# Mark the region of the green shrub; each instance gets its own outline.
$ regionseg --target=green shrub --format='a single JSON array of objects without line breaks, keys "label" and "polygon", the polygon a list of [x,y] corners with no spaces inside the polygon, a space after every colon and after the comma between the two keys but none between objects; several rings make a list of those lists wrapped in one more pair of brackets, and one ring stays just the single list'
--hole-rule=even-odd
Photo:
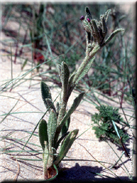
[{"label": "green shrub", "polygon": [[[95,107],[98,109],[99,113],[95,113],[92,117],[92,121],[94,122],[93,130],[95,130],[96,137],[100,139],[101,140],[110,140],[114,143],[121,146],[121,142],[119,137],[120,136],[121,138],[122,136],[122,142],[125,143],[129,138],[128,134],[126,134],[124,128],[126,125],[126,124],[123,119],[118,112],[118,108],[113,108],[112,106],[108,106],[103,105]],[[118,137],[118,135],[112,122],[113,121],[114,121],[119,134],[119,135]],[[117,122],[117,126],[116,124]],[[120,127],[121,126],[123,127]]]}]

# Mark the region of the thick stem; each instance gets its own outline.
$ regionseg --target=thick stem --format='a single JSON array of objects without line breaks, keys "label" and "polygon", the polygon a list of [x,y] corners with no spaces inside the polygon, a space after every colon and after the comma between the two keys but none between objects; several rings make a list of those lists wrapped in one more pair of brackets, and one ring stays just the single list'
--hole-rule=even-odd
[{"label": "thick stem", "polygon": [[62,100],[60,104],[61,107],[60,108],[57,122],[57,127],[59,125],[64,116],[66,112],[66,110],[67,102],[65,102]]}]

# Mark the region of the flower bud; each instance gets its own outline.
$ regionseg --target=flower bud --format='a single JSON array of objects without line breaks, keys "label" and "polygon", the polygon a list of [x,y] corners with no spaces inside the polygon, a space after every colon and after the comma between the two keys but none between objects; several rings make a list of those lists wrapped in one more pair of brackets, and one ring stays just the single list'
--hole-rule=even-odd
[{"label": "flower bud", "polygon": [[91,19],[87,18],[87,21],[90,22],[90,20]]},{"label": "flower bud", "polygon": [[81,15],[80,20],[84,20],[84,18],[86,17],[82,16]]}]

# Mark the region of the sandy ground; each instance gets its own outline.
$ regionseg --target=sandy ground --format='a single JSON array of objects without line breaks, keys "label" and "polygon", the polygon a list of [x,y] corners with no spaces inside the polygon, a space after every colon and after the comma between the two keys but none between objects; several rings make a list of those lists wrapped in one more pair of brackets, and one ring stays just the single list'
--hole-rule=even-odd
[{"label": "sandy ground", "polygon": [[[38,130],[35,131],[36,136],[32,136],[24,151],[22,149],[26,141],[42,116],[46,109],[41,98],[40,83],[41,78],[37,76],[36,70],[26,75],[22,75],[32,67],[27,65],[24,71],[21,71],[21,60],[17,60],[17,64],[11,64],[11,60],[10,56],[8,57],[2,51],[0,61],[0,89],[6,89],[0,92],[0,120],[3,120],[0,124],[1,133],[1,137],[0,145],[2,152],[0,155],[0,180],[32,180],[36,179],[41,180],[43,179],[43,174],[42,153],[34,153],[34,150],[38,150],[41,152],[38,136]],[[115,163],[118,159],[113,150],[114,149],[120,157],[123,150],[110,142],[111,147],[105,142],[99,142],[95,135],[91,125],[91,115],[98,111],[97,110],[94,105],[82,100],[80,105],[71,117],[71,121],[70,130],[79,129],[78,137],[70,149],[66,157],[62,162],[62,167],[65,168],[60,174],[56,180],[95,180],[101,178],[100,176],[94,173],[103,174],[105,179],[108,176],[113,178],[120,177],[121,179],[128,180],[128,174],[126,170],[127,168],[131,175],[134,171],[134,163],[132,160],[131,148],[133,147],[133,143],[131,139],[126,146],[128,150],[130,158],[123,155],[122,162],[119,163],[120,167],[117,169],[110,169],[110,163]],[[119,108],[119,100],[116,98],[112,98],[116,101],[114,103],[108,99],[104,98],[95,91],[95,95],[105,103]],[[46,82],[50,87],[53,99],[54,99],[58,96],[60,89],[53,86],[53,84]],[[123,103],[124,110],[127,115],[132,115],[133,111],[132,106],[125,102]],[[74,99],[78,94],[77,92],[73,92],[68,104],[67,108],[70,107]],[[5,83],[14,78],[15,80],[8,85]],[[30,81],[31,74],[35,76],[35,80]],[[128,116],[129,124],[135,123]],[[12,150],[12,152],[6,154],[6,150]],[[20,76],[24,76],[24,80],[20,80]],[[46,114],[45,119],[48,119],[48,114]],[[10,91],[11,85],[14,88]],[[47,68],[45,65],[44,67],[45,71]],[[28,159],[31,159],[35,161],[29,161]],[[6,113],[8,117],[4,117]],[[131,130],[127,133],[131,134]],[[96,160],[100,161],[101,163],[97,162]],[[21,149],[23,153],[20,153]],[[5,38],[4,35],[1,36]]]}]

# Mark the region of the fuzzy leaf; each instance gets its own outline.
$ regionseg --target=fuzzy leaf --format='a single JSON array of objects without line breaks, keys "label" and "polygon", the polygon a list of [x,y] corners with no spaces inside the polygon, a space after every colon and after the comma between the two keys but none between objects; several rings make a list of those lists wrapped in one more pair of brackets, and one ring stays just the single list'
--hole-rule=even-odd
[{"label": "fuzzy leaf", "polygon": [[54,145],[53,146],[54,142],[54,138],[57,126],[57,117],[56,112],[52,109],[51,109],[49,118],[47,126],[48,138],[48,140],[49,152],[51,149]]},{"label": "fuzzy leaf", "polygon": [[97,35],[99,35],[97,23],[98,22],[94,19],[92,19],[91,22],[92,22],[93,30],[96,34]]},{"label": "fuzzy leaf", "polygon": [[70,117],[69,117],[63,126],[61,130],[61,136],[67,133],[70,123]]},{"label": "fuzzy leaf", "polygon": [[57,128],[56,134],[57,138],[64,124],[68,119],[72,113],[73,113],[80,103],[84,95],[84,91],[83,93],[79,94],[79,96],[75,98],[75,99],[71,107],[65,115],[64,117]]},{"label": "fuzzy leaf", "polygon": [[67,64],[64,62],[62,62],[61,65],[61,78],[63,93],[63,101],[65,101],[67,97],[68,90],[68,86],[69,74],[69,70]]},{"label": "fuzzy leaf", "polygon": [[72,74],[69,79],[68,84],[68,99],[75,85],[75,83],[73,83],[73,79],[75,75],[75,73],[72,73]]},{"label": "fuzzy leaf", "polygon": [[69,132],[67,132],[60,137],[59,136],[59,140],[56,142],[55,146],[55,149],[57,149],[62,140],[67,136]]},{"label": "fuzzy leaf", "polygon": [[86,7],[85,12],[86,10],[87,18],[93,19],[92,18],[91,13],[88,7]]},{"label": "fuzzy leaf", "polygon": [[116,34],[122,31],[123,31],[125,30],[120,28],[116,30],[111,33],[111,34],[107,39],[104,44],[106,45]]},{"label": "fuzzy leaf", "polygon": [[111,13],[111,9],[108,9],[105,13],[105,17],[104,15],[105,19],[105,22],[109,21],[108,20],[109,14]]},{"label": "fuzzy leaf", "polygon": [[50,101],[52,100],[48,98],[44,100],[46,101],[45,102],[48,107],[49,108],[54,110],[55,111],[56,111],[55,107],[52,101]]},{"label": "fuzzy leaf", "polygon": [[60,143],[63,139],[68,133],[68,129],[70,124],[70,117],[69,117],[63,126],[60,133],[58,139],[60,139],[56,142],[55,147],[57,150],[57,146],[58,147]]},{"label": "fuzzy leaf", "polygon": [[105,37],[107,33],[107,26],[105,20],[104,16],[103,18],[102,16],[102,32],[104,36]]},{"label": "fuzzy leaf", "polygon": [[47,109],[49,107],[48,104],[47,104],[45,99],[49,98],[52,102],[52,99],[50,91],[48,86],[42,81],[41,84],[41,90],[42,98]]},{"label": "fuzzy leaf", "polygon": [[75,75],[75,73],[72,73],[72,74],[69,79],[69,87],[72,87],[73,85],[73,79]]},{"label": "fuzzy leaf", "polygon": [[45,120],[43,118],[40,122],[39,127],[39,140],[43,150],[44,151],[45,147],[45,143],[46,141],[48,145],[48,141],[47,128],[47,124]]},{"label": "fuzzy leaf", "polygon": [[95,58],[94,56],[88,63],[79,76],[76,82],[76,84],[86,75],[91,67],[92,64]]},{"label": "fuzzy leaf", "polygon": [[61,65],[61,77],[62,85],[64,82],[64,84],[68,81],[69,77],[69,70],[67,64],[64,62],[62,62]]},{"label": "fuzzy leaf", "polygon": [[76,129],[74,130],[67,135],[62,144],[60,148],[59,154],[58,155],[54,163],[56,165],[58,165],[60,162],[64,157],[65,156],[72,145],[78,133],[78,129]]},{"label": "fuzzy leaf", "polygon": [[66,114],[62,120],[60,124],[62,126],[63,126],[65,122],[75,110],[77,108],[81,101],[84,95],[84,91],[83,93],[79,94],[79,96],[75,98],[75,99],[71,107]]}]

